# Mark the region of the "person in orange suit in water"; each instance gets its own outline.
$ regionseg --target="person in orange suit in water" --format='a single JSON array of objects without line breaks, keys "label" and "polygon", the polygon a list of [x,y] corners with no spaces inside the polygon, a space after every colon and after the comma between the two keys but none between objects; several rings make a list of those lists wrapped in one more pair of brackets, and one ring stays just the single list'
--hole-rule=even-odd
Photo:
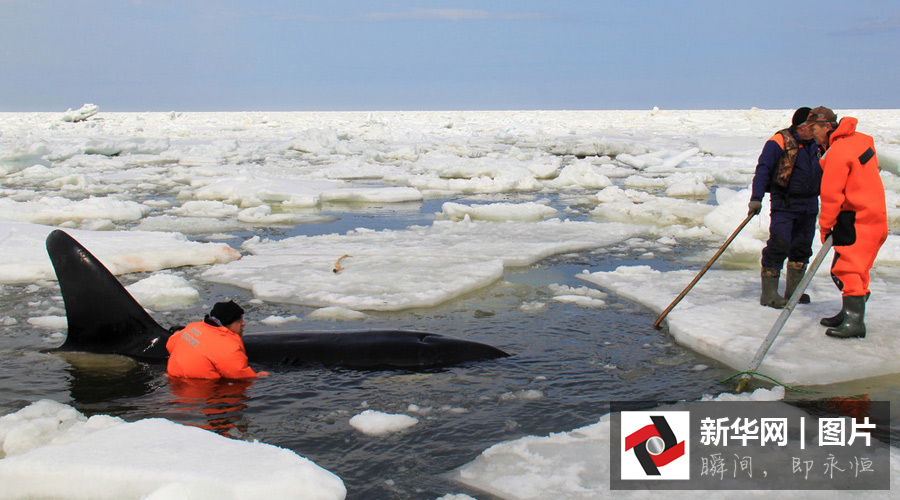
[{"label": "person in orange suit in water", "polygon": [[831,269],[832,279],[842,294],[842,310],[835,316],[821,319],[820,323],[828,328],[825,335],[840,338],[863,338],[867,335],[864,321],[866,304],[869,296],[870,271],[880,248],[886,240],[888,233],[885,193],[872,137],[856,131],[858,119],[844,116],[838,123],[836,114],[830,108],[818,107],[813,109],[803,126],[809,126],[817,143],[827,149],[820,163],[823,170],[819,224],[822,242],[831,234],[836,254]]},{"label": "person in orange suit in water", "polygon": [[241,336],[245,325],[242,308],[233,301],[216,303],[208,315],[201,321],[190,323],[183,329],[174,333],[168,340],[166,345],[169,355],[167,371],[170,376],[177,377],[205,379],[244,379],[267,375],[267,372],[256,372],[248,366],[248,360]]}]

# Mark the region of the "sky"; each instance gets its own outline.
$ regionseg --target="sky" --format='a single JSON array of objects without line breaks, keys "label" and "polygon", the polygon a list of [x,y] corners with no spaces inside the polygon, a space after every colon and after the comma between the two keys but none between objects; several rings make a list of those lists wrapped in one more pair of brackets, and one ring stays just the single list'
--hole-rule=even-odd
[{"label": "sky", "polygon": [[892,0],[746,1],[700,0],[484,0],[480,1],[340,0],[0,0],[0,111],[63,111],[91,103],[107,111],[509,110],[562,109],[780,109],[824,105],[837,109],[900,108],[900,3]]}]

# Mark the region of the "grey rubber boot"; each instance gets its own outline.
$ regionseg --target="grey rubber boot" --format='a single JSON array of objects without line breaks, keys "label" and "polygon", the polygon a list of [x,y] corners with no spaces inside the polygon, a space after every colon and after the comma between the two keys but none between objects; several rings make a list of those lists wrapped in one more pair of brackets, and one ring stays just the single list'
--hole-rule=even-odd
[{"label": "grey rubber boot", "polygon": [[843,321],[839,326],[827,329],[825,333],[829,336],[839,338],[864,338],[866,335],[866,328],[864,322],[866,300],[866,296],[844,296],[842,299],[843,306],[842,310],[843,316]]},{"label": "grey rubber boot", "polygon": [[763,267],[761,271],[761,288],[760,305],[771,307],[778,309],[783,309],[787,302],[782,296],[778,294],[778,288],[780,277],[780,270],[778,269]]},{"label": "grey rubber boot", "polygon": [[[786,301],[789,301],[795,290],[804,276],[808,265],[804,263],[788,261],[787,266],[786,287],[784,297]],[[810,304],[810,298],[808,294],[805,293],[801,295],[798,303],[803,304]],[[830,326],[837,326],[835,325],[827,325]]]},{"label": "grey rubber boot", "polygon": [[[820,323],[822,325],[830,328],[839,326],[843,323],[844,317],[844,311],[842,307],[842,310],[835,315],[831,317],[821,318]],[[868,292],[865,297],[866,303],[871,295],[871,292]]]}]

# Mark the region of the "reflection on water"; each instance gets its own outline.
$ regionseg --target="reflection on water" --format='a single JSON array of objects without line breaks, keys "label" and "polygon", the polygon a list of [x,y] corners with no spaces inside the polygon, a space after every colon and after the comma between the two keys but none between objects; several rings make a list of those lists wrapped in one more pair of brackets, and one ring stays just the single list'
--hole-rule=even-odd
[{"label": "reflection on water", "polygon": [[147,365],[124,356],[75,352],[60,352],[55,353],[67,362],[69,389],[72,400],[82,405],[95,405],[127,398],[141,397],[153,391],[152,383],[155,376]]},{"label": "reflection on water", "polygon": [[253,384],[253,380],[228,380],[188,379],[168,376],[168,388],[172,396],[173,410],[188,414],[187,418],[189,422],[202,415],[206,422],[202,424],[191,424],[227,437],[241,437],[247,433],[248,423],[242,411],[246,409],[249,398],[246,394],[247,389]]}]

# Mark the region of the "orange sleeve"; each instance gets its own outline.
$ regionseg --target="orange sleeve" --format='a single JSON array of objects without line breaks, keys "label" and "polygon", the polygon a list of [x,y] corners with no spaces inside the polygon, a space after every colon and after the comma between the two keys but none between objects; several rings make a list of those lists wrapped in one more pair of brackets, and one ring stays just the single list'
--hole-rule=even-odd
[{"label": "orange sleeve", "polygon": [[239,338],[238,337],[237,342],[229,341],[227,345],[223,346],[223,351],[215,358],[214,363],[216,368],[223,378],[233,379],[252,378],[257,376],[256,372],[249,367],[247,356]]}]

